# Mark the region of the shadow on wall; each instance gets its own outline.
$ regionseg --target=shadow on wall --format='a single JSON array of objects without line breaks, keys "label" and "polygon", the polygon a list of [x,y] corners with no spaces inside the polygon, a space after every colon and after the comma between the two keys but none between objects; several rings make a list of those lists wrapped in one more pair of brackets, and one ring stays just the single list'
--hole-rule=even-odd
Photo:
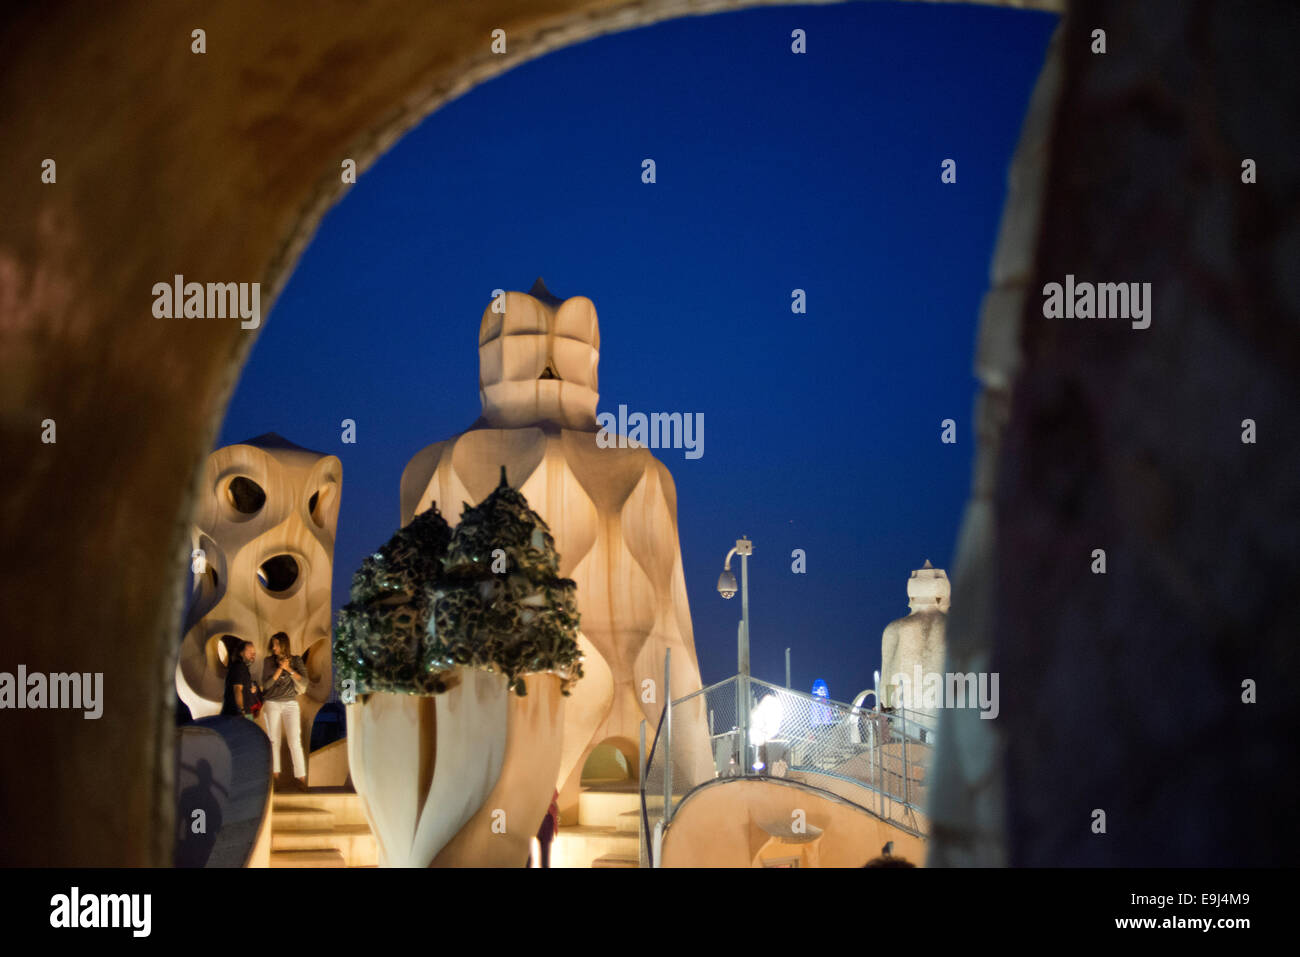
[{"label": "shadow on wall", "polygon": [[269,739],[253,722],[241,717],[210,717],[176,729],[176,817],[177,821],[174,863],[177,867],[241,867],[248,866],[269,813],[271,757]]}]

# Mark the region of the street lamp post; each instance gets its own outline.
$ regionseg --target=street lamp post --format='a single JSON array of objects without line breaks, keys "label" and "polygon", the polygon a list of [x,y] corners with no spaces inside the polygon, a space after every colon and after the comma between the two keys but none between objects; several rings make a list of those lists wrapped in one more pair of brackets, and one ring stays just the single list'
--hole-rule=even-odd
[{"label": "street lamp post", "polygon": [[738,652],[737,721],[740,734],[740,762],[742,775],[748,764],[749,698],[750,659],[749,650],[749,618],[747,568],[747,557],[752,554],[752,541],[743,536],[727,554],[724,560],[724,569],[719,578],[717,589],[725,600],[735,596],[737,590],[735,577],[730,568],[730,559],[737,554],[741,556],[741,576],[740,589],[742,600],[742,618],[738,628]]}]

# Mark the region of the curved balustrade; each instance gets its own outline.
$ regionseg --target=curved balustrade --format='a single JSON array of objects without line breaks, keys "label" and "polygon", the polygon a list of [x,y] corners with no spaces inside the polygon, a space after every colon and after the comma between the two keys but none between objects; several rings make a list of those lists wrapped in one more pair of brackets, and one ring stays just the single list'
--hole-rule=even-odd
[{"label": "curved balustrade", "polygon": [[[641,780],[642,866],[655,866],[655,833],[671,823],[673,812],[697,787],[721,778],[765,777],[791,780],[829,792],[905,829],[920,832],[925,783],[924,771],[935,736],[934,717],[906,709],[887,711],[841,703],[738,675],[670,703],[671,714],[662,715],[646,758]],[[712,766],[686,760],[680,737],[686,729],[696,729],[706,713]]]}]

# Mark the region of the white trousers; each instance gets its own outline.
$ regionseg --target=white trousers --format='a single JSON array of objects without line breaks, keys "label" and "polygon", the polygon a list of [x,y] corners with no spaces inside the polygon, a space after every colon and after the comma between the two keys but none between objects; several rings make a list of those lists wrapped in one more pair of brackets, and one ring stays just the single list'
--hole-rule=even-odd
[{"label": "white trousers", "polygon": [[274,773],[280,772],[281,737],[282,730],[287,735],[293,766],[294,778],[306,777],[305,761],[301,738],[301,724],[299,702],[295,699],[279,701],[265,701],[262,710],[265,715],[268,732],[270,738]]}]

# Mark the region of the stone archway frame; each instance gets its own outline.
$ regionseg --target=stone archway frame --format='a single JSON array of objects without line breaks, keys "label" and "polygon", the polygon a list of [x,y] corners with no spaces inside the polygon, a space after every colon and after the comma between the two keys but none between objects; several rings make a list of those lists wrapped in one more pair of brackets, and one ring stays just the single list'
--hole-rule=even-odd
[{"label": "stone archway frame", "polygon": [[[0,101],[9,104],[5,126],[12,147],[0,160],[6,191],[0,209],[0,507],[13,540],[35,546],[8,558],[0,584],[0,606],[10,610],[6,651],[31,671],[103,672],[106,702],[102,724],[73,713],[11,712],[0,725],[0,817],[27,825],[9,833],[0,864],[166,865],[172,852],[173,680],[198,477],[256,333],[222,321],[160,319],[150,315],[152,285],[180,273],[200,282],[261,282],[264,318],[322,218],[342,193],[339,162],[351,156],[361,172],[408,130],[443,104],[517,64],[587,38],[679,17],[767,5],[767,0],[488,0],[434,6],[419,0],[387,0],[369,7],[364,20],[326,19],[306,0],[267,7],[256,0],[236,0],[199,13],[143,0],[128,0],[78,20],[36,3],[5,22],[15,52],[0,69]],[[992,441],[1008,369],[1004,344],[1016,342],[1015,293],[1000,288],[995,260],[995,286],[985,304],[976,363],[986,392],[980,401],[981,442]],[[1037,211],[1012,197],[999,246],[1000,262],[1030,262]],[[962,554],[979,552],[980,490],[993,455],[980,452]],[[487,38],[496,27],[507,31],[509,53],[494,57]],[[45,157],[58,160],[57,184],[39,182]],[[991,4],[1061,12],[1061,1]],[[39,442],[44,418],[58,422],[57,444]],[[207,53],[191,53],[191,29],[206,29]],[[31,598],[46,593],[60,581],[58,611]],[[33,748],[46,757],[31,773]],[[117,784],[87,789],[86,780]]]}]

